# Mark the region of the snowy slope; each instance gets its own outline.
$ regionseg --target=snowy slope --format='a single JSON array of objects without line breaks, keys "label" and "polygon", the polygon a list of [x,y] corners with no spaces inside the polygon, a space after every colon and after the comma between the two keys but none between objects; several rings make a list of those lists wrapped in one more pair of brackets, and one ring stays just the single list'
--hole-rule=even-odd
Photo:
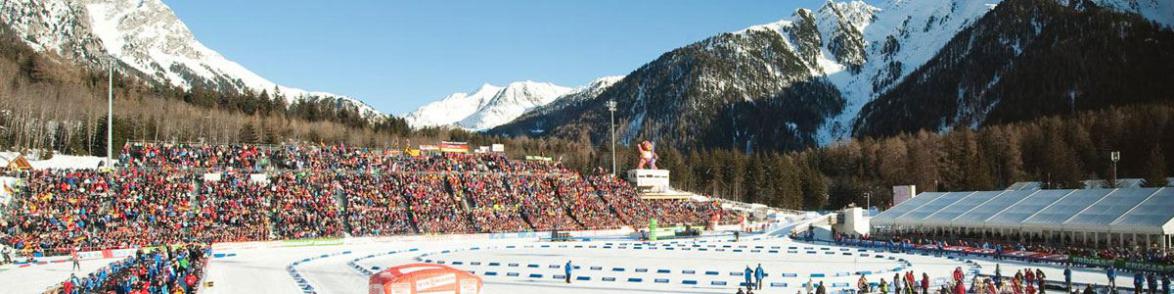
[{"label": "snowy slope", "polygon": [[[894,0],[875,8],[861,1],[845,2],[828,2],[815,11],[801,10],[790,20],[752,27],[741,32],[766,30],[781,34],[788,40],[792,50],[798,52],[819,52],[808,62],[813,73],[819,73],[837,87],[847,102],[845,109],[820,129],[817,137],[822,145],[849,135],[852,122],[863,105],[875,98],[914,69],[926,62],[956,34],[998,4],[1000,0],[954,0],[950,1]],[[813,21],[820,37],[814,41],[804,37],[802,26]],[[806,19],[809,14],[814,20]]]},{"label": "snowy slope", "polygon": [[487,102],[504,88],[488,84],[483,84],[480,88],[471,94],[463,92],[454,93],[434,102],[427,104],[404,116],[407,122],[414,128],[426,127],[443,126],[450,125],[460,121],[472,115]]},{"label": "snowy slope", "polygon": [[[821,146],[848,136],[862,107],[884,93],[914,70],[929,61],[954,37],[999,4],[1003,0],[890,0],[875,7],[861,1],[839,2],[829,1],[815,10],[799,9],[791,18],[772,23],[754,26],[738,32],[743,35],[758,31],[774,32],[783,36],[790,50],[805,60],[812,74],[823,77],[836,86],[847,103],[845,109],[820,128],[817,137]],[[1174,25],[1174,1],[1162,0],[1093,0],[1095,4],[1125,12],[1136,13],[1153,21],[1170,26]],[[818,35],[806,31],[813,28],[818,31]]]},{"label": "snowy slope", "polygon": [[455,126],[472,130],[482,130],[494,127],[511,121],[531,109],[548,104],[557,98],[571,92],[571,88],[545,83],[530,81],[512,82],[504,88],[486,84],[472,94],[456,93],[439,100],[423,106],[404,117],[413,128],[441,126]]},{"label": "snowy slope", "polygon": [[[1135,13],[1153,21],[1164,25],[1168,27],[1174,27],[1174,1],[1166,0],[1094,0],[1098,5],[1115,9],[1121,11]],[[1072,0],[1066,0],[1060,2],[1070,1]]]},{"label": "snowy slope", "polygon": [[289,102],[314,97],[332,97],[339,98],[355,107],[365,116],[381,115],[368,105],[352,98],[323,92],[315,92],[279,85],[230,60],[199,42],[188,28],[167,5],[159,0],[6,0],[0,10],[0,20],[17,30],[31,47],[38,50],[51,51],[84,64],[101,66],[109,56],[114,56],[122,65],[130,68],[121,71],[139,72],[146,78],[159,83],[188,89],[200,85],[226,92],[267,91],[272,96],[281,93]]}]

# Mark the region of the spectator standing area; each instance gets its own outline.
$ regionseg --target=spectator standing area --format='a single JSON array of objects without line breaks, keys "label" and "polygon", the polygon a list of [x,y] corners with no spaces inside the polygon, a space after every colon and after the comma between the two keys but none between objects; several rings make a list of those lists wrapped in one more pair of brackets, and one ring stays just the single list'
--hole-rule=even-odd
[{"label": "spectator standing area", "polygon": [[897,234],[923,234],[969,236],[978,239],[994,239],[1037,242],[1062,246],[1127,247],[1168,250],[1174,241],[1174,188],[1122,188],[1116,189],[980,191],[972,192],[926,192],[881,213],[871,219],[874,235]]}]

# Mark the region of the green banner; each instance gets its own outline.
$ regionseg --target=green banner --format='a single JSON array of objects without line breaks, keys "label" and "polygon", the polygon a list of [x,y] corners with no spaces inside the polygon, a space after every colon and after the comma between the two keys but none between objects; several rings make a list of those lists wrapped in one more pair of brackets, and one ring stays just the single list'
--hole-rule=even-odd
[{"label": "green banner", "polygon": [[1081,257],[1071,257],[1070,260],[1075,263],[1104,267],[1112,266],[1117,268],[1131,270],[1162,272],[1174,272],[1174,265],[1166,265],[1143,262],[1137,262],[1121,260],[1112,260],[1095,258]]}]

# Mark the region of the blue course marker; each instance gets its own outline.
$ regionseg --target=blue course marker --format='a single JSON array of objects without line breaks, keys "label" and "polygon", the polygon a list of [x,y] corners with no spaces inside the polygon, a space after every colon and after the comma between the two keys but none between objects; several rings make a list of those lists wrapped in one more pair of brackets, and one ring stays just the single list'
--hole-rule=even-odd
[{"label": "blue course marker", "polygon": [[654,280],[654,283],[669,283],[669,279],[663,278],[658,278]]},{"label": "blue course marker", "polygon": [[531,278],[542,278],[543,276],[542,274],[534,273],[533,273],[528,276]]},{"label": "blue course marker", "polygon": [[657,273],[662,274],[670,274],[671,272],[671,270],[667,269],[659,269],[658,268]]},{"label": "blue course marker", "polygon": [[614,277],[603,277],[602,276],[601,281],[609,282],[613,282],[617,279]]},{"label": "blue course marker", "polygon": [[719,274],[719,272],[715,271],[705,271],[704,275],[711,275],[715,276]]},{"label": "blue course marker", "polygon": [[723,286],[727,285],[727,282],[725,281],[711,281],[711,283],[710,284],[714,286]]},{"label": "blue course marker", "polygon": [[697,285],[697,281],[695,280],[684,280],[683,279],[682,284],[689,285]]},{"label": "blue course marker", "polygon": [[821,278],[826,277],[826,275],[822,273],[813,273],[809,275],[811,276],[809,277],[814,278]]},{"label": "blue course marker", "polygon": [[590,281],[590,277],[588,276],[578,276],[577,275],[576,280],[581,281]]},{"label": "blue course marker", "polygon": [[519,275],[519,273],[515,272],[508,272],[507,275],[509,277],[518,277]]},{"label": "blue course marker", "polygon": [[633,278],[628,278],[627,282],[632,282],[639,283],[643,281],[642,278],[638,278],[632,277]]}]

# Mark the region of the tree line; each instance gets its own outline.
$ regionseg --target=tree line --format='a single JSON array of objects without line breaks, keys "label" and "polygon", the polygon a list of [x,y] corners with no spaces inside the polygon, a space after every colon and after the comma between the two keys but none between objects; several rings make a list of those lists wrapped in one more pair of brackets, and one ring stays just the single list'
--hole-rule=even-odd
[{"label": "tree line", "polygon": [[[682,150],[668,147],[660,147],[660,167],[671,170],[674,187],[709,195],[794,209],[838,209],[853,203],[863,207],[867,201],[865,194],[871,195],[871,203],[882,208],[889,206],[892,200],[892,185],[916,185],[919,191],[1002,190],[1020,181],[1039,181],[1043,188],[1084,188],[1083,180],[1092,179],[1143,178],[1146,186],[1165,186],[1174,164],[1174,128],[1174,106],[1165,103],[1114,107],[1064,116],[1049,116],[1030,121],[983,127],[979,129],[959,128],[939,133],[923,131],[882,138],[862,138],[846,140],[829,146],[790,152],[764,152],[746,153],[729,149]],[[635,160],[634,149],[621,151],[622,169],[634,167]],[[1121,155],[1114,178],[1110,151],[1119,151]]]}]

